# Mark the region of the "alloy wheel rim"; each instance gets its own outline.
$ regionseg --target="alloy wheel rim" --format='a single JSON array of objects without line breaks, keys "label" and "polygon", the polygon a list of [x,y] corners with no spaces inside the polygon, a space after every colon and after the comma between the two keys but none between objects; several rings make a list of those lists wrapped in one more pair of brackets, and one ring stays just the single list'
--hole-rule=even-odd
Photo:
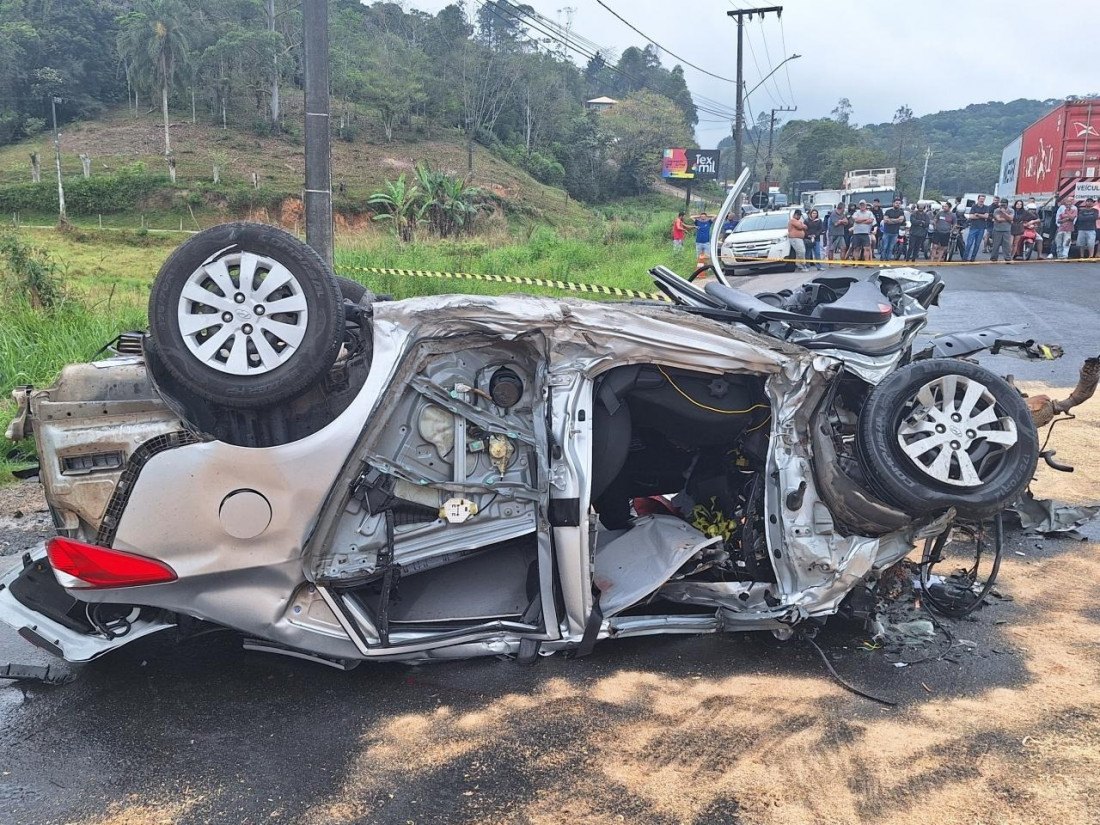
[{"label": "alloy wheel rim", "polygon": [[309,319],[306,299],[300,282],[287,268],[272,258],[240,251],[205,263],[191,274],[183,286],[178,303],[177,318],[184,343],[191,355],[206,366],[223,373],[239,376],[252,376],[270,373],[290,360],[304,339]]},{"label": "alloy wheel rim", "polygon": [[1001,467],[1009,451],[1018,441],[1018,432],[1014,421],[999,410],[995,397],[986,385],[961,375],[953,374],[937,378],[923,385],[905,405],[897,432],[897,441],[902,452],[922,474],[939,483],[962,488],[974,488],[988,482]]}]

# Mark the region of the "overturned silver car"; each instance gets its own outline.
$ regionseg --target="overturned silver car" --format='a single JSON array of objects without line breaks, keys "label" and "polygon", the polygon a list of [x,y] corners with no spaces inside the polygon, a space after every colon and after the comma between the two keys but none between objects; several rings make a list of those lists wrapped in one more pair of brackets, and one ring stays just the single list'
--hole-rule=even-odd
[{"label": "overturned silver car", "polygon": [[307,248],[274,228],[232,223],[194,236],[166,263],[153,290],[150,333],[120,337],[113,358],[67,367],[53,388],[23,391],[11,438],[34,434],[57,535],[2,579],[0,618],[32,642],[70,661],[86,661],[158,630],[212,623],[241,632],[247,646],[348,667],[366,659],[426,660],[505,653],[528,657],[571,649],[586,653],[599,638],[759,629],[787,637],[798,625],[834,614],[849,595],[957,519],[983,519],[1016,498],[1032,477],[1039,451],[1025,402],[1006,381],[968,361],[914,355],[913,341],[943,285],[931,272],[883,271],[866,280],[826,277],[787,295],[753,297],[719,281],[702,290],[660,267],[652,275],[671,303],[619,304],[527,297],[444,296],[382,302],[355,284],[339,282]]}]

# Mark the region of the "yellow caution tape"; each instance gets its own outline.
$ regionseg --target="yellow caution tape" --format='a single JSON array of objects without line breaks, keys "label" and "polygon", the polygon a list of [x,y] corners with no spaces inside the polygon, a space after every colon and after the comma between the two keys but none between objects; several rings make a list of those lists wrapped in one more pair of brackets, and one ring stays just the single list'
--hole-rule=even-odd
[{"label": "yellow caution tape", "polygon": [[446,272],[374,267],[346,266],[342,270],[373,274],[460,280],[484,281],[507,284],[543,287],[575,292],[609,295],[621,298],[634,298],[669,302],[669,298],[662,293],[642,291],[609,286],[521,276],[492,275],[458,272]]}]

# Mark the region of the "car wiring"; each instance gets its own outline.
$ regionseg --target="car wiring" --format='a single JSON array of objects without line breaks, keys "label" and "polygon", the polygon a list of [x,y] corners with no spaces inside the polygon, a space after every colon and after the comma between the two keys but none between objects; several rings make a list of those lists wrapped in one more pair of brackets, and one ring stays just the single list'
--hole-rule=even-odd
[{"label": "car wiring", "polygon": [[[932,594],[930,587],[932,569],[941,559],[940,555],[950,532],[945,530],[935,541],[926,553],[920,567],[920,584],[925,605],[946,617],[957,620],[964,618],[974,612],[984,601],[996,582],[1002,558],[1004,540],[1003,513],[998,513],[993,519],[993,561],[990,573],[981,589],[975,597],[962,606],[948,604]],[[965,574],[972,583],[976,583],[983,550],[985,528],[983,524],[976,527],[962,524],[962,528],[971,534],[975,542],[975,565]]]},{"label": "car wiring", "polygon": [[770,410],[770,405],[766,404],[756,404],[745,409],[737,410],[725,410],[704,405],[693,398],[676,384],[671,377],[667,374],[662,366],[656,365],[658,370],[674,390],[693,405],[709,412],[726,415],[744,415],[759,409],[766,409]]},{"label": "car wiring", "polygon": [[802,633],[801,638],[815,650],[824,664],[828,672],[836,682],[850,692],[861,697],[888,707],[896,707],[898,702],[874,695],[852,684],[840,676],[822,649],[808,633]]},{"label": "car wiring", "polygon": [[99,604],[85,604],[85,614],[88,621],[100,634],[111,640],[121,638],[127,635],[132,629],[131,623],[125,616],[109,622],[102,621],[99,616],[99,612],[103,605]]}]

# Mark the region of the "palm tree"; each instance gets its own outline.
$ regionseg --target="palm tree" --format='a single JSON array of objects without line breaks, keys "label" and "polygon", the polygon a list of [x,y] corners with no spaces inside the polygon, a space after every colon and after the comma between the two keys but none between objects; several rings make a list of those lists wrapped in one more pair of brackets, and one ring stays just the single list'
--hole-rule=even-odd
[{"label": "palm tree", "polygon": [[175,183],[175,165],[171,148],[168,111],[169,92],[179,74],[189,61],[189,42],[184,32],[186,12],[178,0],[138,0],[134,10],[120,18],[118,44],[119,54],[140,73],[152,78],[152,87],[160,89],[165,141],[165,156],[168,163],[171,180]]},{"label": "palm tree", "polygon": [[375,214],[373,219],[377,221],[392,221],[395,234],[402,242],[408,242],[413,239],[415,227],[423,221],[423,216],[428,205],[425,201],[424,193],[415,185],[408,185],[403,172],[396,181],[387,182],[384,190],[373,194],[368,200],[368,204],[381,207],[384,211]]},{"label": "palm tree", "polygon": [[435,171],[427,164],[418,164],[415,168],[415,173],[426,200],[425,208],[431,229],[442,238],[457,234],[473,220],[478,211],[477,201],[483,195],[482,190],[468,185],[466,179],[460,179],[450,174]]}]

